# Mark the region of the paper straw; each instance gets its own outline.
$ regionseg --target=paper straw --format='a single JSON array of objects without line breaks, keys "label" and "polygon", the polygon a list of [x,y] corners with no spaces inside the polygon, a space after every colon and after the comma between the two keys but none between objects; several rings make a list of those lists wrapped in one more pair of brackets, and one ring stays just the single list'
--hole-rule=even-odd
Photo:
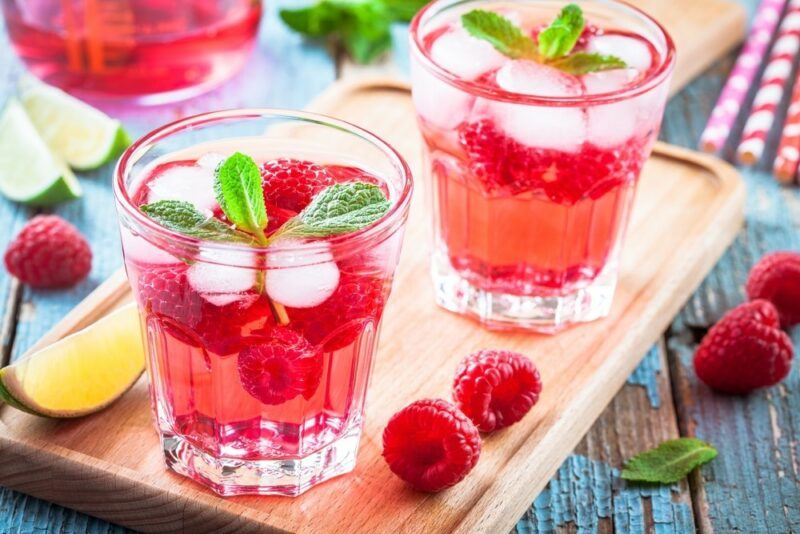
[{"label": "paper straw", "polygon": [[787,115],[773,168],[774,174],[779,181],[786,183],[794,181],[800,162],[800,74],[795,78],[794,87]]},{"label": "paper straw", "polygon": [[776,109],[784,93],[784,88],[791,72],[795,56],[800,48],[800,0],[789,0],[787,12],[780,24],[777,38],[774,44],[749,116],[745,125],[737,153],[740,161],[746,164],[752,164],[758,161],[763,153],[767,136],[774,121]]},{"label": "paper straw", "polygon": [[748,37],[725,85],[722,90],[700,139],[700,146],[704,151],[715,152],[721,149],[728,137],[751,85],[754,81],[786,4],[786,0],[761,0],[755,16]]}]

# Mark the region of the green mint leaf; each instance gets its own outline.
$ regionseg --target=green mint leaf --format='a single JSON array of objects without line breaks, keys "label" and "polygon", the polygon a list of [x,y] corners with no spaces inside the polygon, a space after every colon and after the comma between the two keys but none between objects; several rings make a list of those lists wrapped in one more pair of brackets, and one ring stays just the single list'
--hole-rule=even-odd
[{"label": "green mint leaf", "polygon": [[331,186],[318,193],[309,205],[295,218],[289,221],[276,232],[276,236],[287,237],[325,237],[353,232],[369,225],[381,218],[389,209],[391,204],[377,185],[360,182],[351,182]]},{"label": "green mint leaf", "polygon": [[[292,29],[311,38],[329,38],[336,44],[341,45],[354,60],[360,63],[370,62],[391,48],[392,42],[390,28],[392,20],[399,19],[407,15],[413,9],[401,0],[386,0],[390,5],[381,0],[322,0],[312,6],[294,10],[284,9],[280,11],[280,18]],[[417,4],[420,0],[413,0],[411,4]]]},{"label": "green mint leaf", "polygon": [[157,201],[157,202],[141,206],[140,210],[162,226],[179,233],[200,239],[216,241],[230,241],[246,243],[252,243],[252,237],[242,232],[238,232],[217,219],[213,217],[208,217],[199,211],[193,204],[184,201],[168,200]]},{"label": "green mint leaf", "polygon": [[531,38],[527,36],[515,25],[508,19],[494,12],[482,10],[472,10],[461,17],[463,27],[474,37],[487,41],[502,54],[514,59],[525,58],[534,60],[537,56],[536,46]]},{"label": "green mint leaf", "polygon": [[391,20],[397,22],[410,22],[411,20],[418,11],[427,4],[429,0],[382,0]]},{"label": "green mint leaf", "polygon": [[264,231],[268,222],[260,172],[258,166],[252,158],[241,153],[237,152],[222,162],[216,170],[215,189],[218,203],[229,220],[238,227],[255,235],[261,243],[265,242]]},{"label": "green mint leaf", "polygon": [[551,62],[550,65],[570,74],[577,76],[583,75],[588,73],[615,69],[626,68],[627,64],[621,59],[615,56],[592,53],[577,52],[575,53]]},{"label": "green mint leaf", "polygon": [[538,53],[546,59],[553,59],[565,56],[573,49],[583,30],[585,24],[581,8],[575,4],[568,4],[561,11],[556,19],[545,29],[538,34]]},{"label": "green mint leaf", "polygon": [[628,480],[666,484],[670,484],[681,480],[690,472],[697,467],[708,462],[717,456],[717,451],[712,445],[695,438],[680,438],[663,442],[655,448],[635,456],[626,463],[621,474],[622,478]]}]

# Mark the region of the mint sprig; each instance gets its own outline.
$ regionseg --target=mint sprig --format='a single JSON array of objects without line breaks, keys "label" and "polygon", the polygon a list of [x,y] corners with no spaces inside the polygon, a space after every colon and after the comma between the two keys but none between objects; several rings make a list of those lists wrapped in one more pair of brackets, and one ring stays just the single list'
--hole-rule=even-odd
[{"label": "mint sprig", "polygon": [[482,10],[474,10],[462,15],[462,26],[474,37],[487,41],[500,52],[508,57],[516,59],[525,58],[534,59],[538,58],[537,47],[531,38],[526,35],[508,19],[494,12]]},{"label": "mint sprig", "polygon": [[509,58],[535,61],[558,69],[576,76],[594,72],[628,67],[623,60],[615,56],[575,51],[574,48],[584,28],[585,23],[581,8],[575,4],[570,4],[563,8],[556,19],[546,28],[539,33],[537,41],[527,35],[511,21],[498,13],[482,10],[473,10],[463,15],[461,19],[463,26],[470,35],[488,42],[497,50]]},{"label": "mint sprig", "polygon": [[361,182],[352,182],[330,186],[320,192],[300,214],[286,223],[270,238],[286,237],[317,238],[338,235],[352,232],[367,226],[379,220],[389,209],[391,205],[381,189],[377,185]]},{"label": "mint sprig", "polygon": [[234,229],[215,218],[204,215],[193,204],[184,201],[170,200],[163,200],[144,205],[139,208],[152,219],[161,225],[173,231],[200,239],[215,241],[227,241],[251,244],[255,241],[252,236]]},{"label": "mint sprig", "polygon": [[626,463],[620,477],[627,480],[654,483],[669,484],[679,481],[695,468],[708,462],[717,456],[718,452],[712,445],[695,438],[679,438],[663,442],[655,448],[635,456]]},{"label": "mint sprig", "polygon": [[266,237],[263,230],[267,227],[268,220],[260,172],[258,166],[252,158],[238,152],[224,160],[217,168],[216,173],[215,190],[218,203],[229,220],[238,228],[254,235],[260,244],[266,244]]},{"label": "mint sprig", "polygon": [[418,10],[426,4],[427,0],[321,0],[313,5],[297,9],[281,9],[280,17],[288,27],[295,31],[312,38],[325,38],[342,47],[357,63],[367,63],[374,60],[390,49],[392,45],[391,26],[392,22],[408,22]]},{"label": "mint sprig", "polygon": [[563,8],[555,20],[546,28],[538,34],[538,51],[544,58],[553,59],[563,57],[571,52],[583,31],[585,23],[581,8],[575,4],[569,4]]}]

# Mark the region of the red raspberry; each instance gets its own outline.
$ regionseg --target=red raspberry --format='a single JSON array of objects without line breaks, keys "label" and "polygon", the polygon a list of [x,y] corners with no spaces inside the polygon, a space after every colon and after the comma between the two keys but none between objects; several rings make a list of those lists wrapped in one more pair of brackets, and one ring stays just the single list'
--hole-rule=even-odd
[{"label": "red raspberry", "polygon": [[729,393],[746,393],[757,388],[775,385],[789,373],[793,356],[792,341],[786,333],[779,329],[779,320],[777,311],[771,303],[765,300],[756,300],[741,305],[726,313],[719,322],[710,329],[699,345],[694,356],[694,365],[697,376],[711,388]]},{"label": "red raspberry", "polygon": [[369,322],[377,323],[382,313],[384,302],[384,286],[382,278],[363,276],[342,272],[339,285],[332,295],[324,302],[317,307],[303,309],[289,308],[288,313],[291,326],[301,332],[314,345],[322,344],[324,351],[334,351],[350,345],[361,333]]},{"label": "red raspberry", "polygon": [[298,333],[286,327],[275,327],[270,332],[270,336],[261,344],[244,348],[238,356],[237,365],[238,372],[243,388],[252,396],[264,404],[275,405],[291,400],[300,395],[307,400],[313,396],[317,389],[321,380],[323,363],[321,352]]},{"label": "red raspberry", "polygon": [[274,322],[268,300],[263,296],[253,292],[232,303],[221,306],[211,304],[192,288],[187,279],[186,273],[188,265],[154,267],[143,271],[138,278],[138,289],[141,301],[146,310],[156,315],[170,335],[187,344],[197,347],[201,346],[219,355],[227,355],[238,352],[253,341],[243,331],[244,327],[258,321]]},{"label": "red raspberry", "polygon": [[315,195],[325,188],[335,183],[333,178],[324,167],[309,161],[282,158],[264,163],[261,173],[265,199],[267,203],[288,210],[299,212],[308,205]]},{"label": "red raspberry", "polygon": [[16,277],[23,283],[35,288],[60,288],[72,286],[84,279],[91,270],[92,254],[88,243],[75,227],[60,217],[53,215],[38,215],[31,219],[10,244],[5,254],[5,264],[9,273]]},{"label": "red raspberry", "polygon": [[417,490],[431,492],[439,491],[460,482],[475,466],[480,456],[481,444],[479,432],[470,420],[453,405],[443,400],[427,399],[414,402],[395,414],[388,423],[383,433],[383,457],[393,472]]},{"label": "red raspberry", "polygon": [[481,432],[491,432],[511,425],[519,421],[537,403],[542,387],[540,376],[534,364],[525,355],[505,350],[481,350],[465,358],[458,368],[453,386],[455,403],[475,424]]},{"label": "red raspberry", "polygon": [[747,280],[746,289],[747,294],[750,299],[765,299],[771,302],[778,310],[782,326],[788,328],[800,322],[800,252],[776,252],[764,256],[751,270]]}]

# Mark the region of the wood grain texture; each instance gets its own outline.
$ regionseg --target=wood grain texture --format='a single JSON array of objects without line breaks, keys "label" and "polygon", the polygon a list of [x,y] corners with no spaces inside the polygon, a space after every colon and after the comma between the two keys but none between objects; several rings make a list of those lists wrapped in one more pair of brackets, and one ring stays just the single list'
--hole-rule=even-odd
[{"label": "wood grain texture", "polygon": [[[740,223],[743,190],[733,170],[715,159],[661,145],[643,173],[622,264],[620,283],[611,318],[574,328],[553,337],[515,333],[493,334],[476,327],[471,321],[439,310],[433,303],[430,285],[415,283],[427,276],[428,254],[424,247],[407,247],[397,273],[396,290],[387,307],[381,345],[370,392],[370,404],[358,466],[352,475],[334,480],[293,501],[279,498],[240,498],[223,501],[195,485],[165,472],[149,417],[143,383],[112,408],[85,420],[66,423],[43,421],[5,409],[0,415],[6,436],[1,438],[0,478],[10,486],[45,497],[144,530],[157,530],[177,520],[171,507],[184,509],[181,520],[218,529],[266,526],[303,532],[374,531],[396,525],[413,532],[495,532],[509,529],[616,392],[672,316],[733,238]],[[389,416],[411,399],[446,395],[454,368],[463,355],[481,346],[503,346],[532,355],[540,368],[546,387],[537,407],[523,422],[484,440],[484,454],[473,474],[452,491],[430,496],[411,492],[388,471],[380,456],[380,434]],[[420,169],[420,143],[409,95],[403,88],[346,83],[336,85],[314,101],[310,107],[358,123],[388,140],[408,159],[414,169]],[[408,243],[423,243],[429,227],[422,188],[417,189],[406,234]],[[424,377],[408,361],[409,356],[436,363]],[[148,496],[145,502],[130,503],[130,492]],[[104,434],[125,437],[103,441],[92,437]],[[110,477],[118,491],[112,496],[107,492]],[[89,483],[78,478],[79,473],[88,473]],[[49,483],[38,480],[45,472]]]}]

